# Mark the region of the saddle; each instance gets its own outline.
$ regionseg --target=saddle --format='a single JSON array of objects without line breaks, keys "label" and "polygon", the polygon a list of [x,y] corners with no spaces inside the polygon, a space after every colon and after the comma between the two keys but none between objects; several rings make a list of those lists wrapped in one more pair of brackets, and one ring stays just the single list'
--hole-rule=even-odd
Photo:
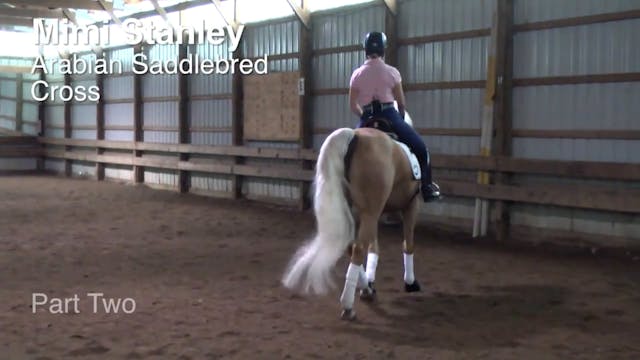
[{"label": "saddle", "polygon": [[374,100],[368,105],[367,105],[371,115],[368,118],[364,123],[362,127],[374,128],[383,132],[390,136],[393,140],[398,141],[398,135],[394,132],[390,121],[381,115],[383,109],[383,105],[378,100]]},{"label": "saddle", "polygon": [[418,180],[421,179],[421,169],[416,155],[412,153],[407,145],[399,141],[398,135],[394,132],[390,121],[378,113],[374,111],[372,115],[365,121],[362,127],[374,128],[385,133],[400,146],[409,162],[413,175],[414,179]]}]

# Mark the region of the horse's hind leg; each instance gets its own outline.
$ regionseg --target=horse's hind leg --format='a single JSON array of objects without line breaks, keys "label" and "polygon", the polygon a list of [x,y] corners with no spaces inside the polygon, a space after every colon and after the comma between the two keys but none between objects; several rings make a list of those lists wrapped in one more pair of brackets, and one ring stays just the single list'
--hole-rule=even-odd
[{"label": "horse's hind leg", "polygon": [[355,297],[356,288],[364,288],[368,287],[362,264],[364,261],[365,250],[371,240],[377,238],[377,224],[380,213],[376,214],[361,214],[359,227],[355,242],[352,246],[351,259],[347,272],[343,291],[340,298],[340,302],[343,309],[341,317],[345,320],[351,320],[355,319],[355,312],[353,308]]},{"label": "horse's hind leg", "polygon": [[404,273],[405,292],[415,292],[420,291],[420,286],[417,280],[415,279],[413,258],[414,252],[414,233],[415,225],[419,208],[419,201],[417,196],[412,201],[408,208],[405,209],[403,213],[403,234],[404,238],[403,247]]},{"label": "horse's hind leg", "polygon": [[362,300],[371,302],[375,300],[376,296],[376,292],[374,287],[375,277],[379,256],[378,239],[376,235],[370,242],[369,245],[366,264],[366,276],[365,280],[368,285],[361,290],[360,297]]}]

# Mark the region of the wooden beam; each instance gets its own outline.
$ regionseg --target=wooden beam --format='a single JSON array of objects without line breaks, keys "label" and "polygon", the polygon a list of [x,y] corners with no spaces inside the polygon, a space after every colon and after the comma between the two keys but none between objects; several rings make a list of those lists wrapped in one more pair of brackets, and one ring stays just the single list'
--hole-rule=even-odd
[{"label": "wooden beam", "polygon": [[361,44],[357,45],[351,45],[334,47],[318,49],[314,49],[312,50],[313,56],[318,56],[332,54],[361,51],[363,50],[363,46]]},{"label": "wooden beam", "polygon": [[[134,73],[133,79],[134,107],[134,142],[143,142],[143,112],[142,87],[142,75]],[[133,179],[134,183],[140,183],[144,182],[144,168],[140,166],[133,166]],[[133,49],[135,54],[143,53],[143,46],[140,44]],[[132,155],[135,157],[141,157],[143,152],[134,150]]]},{"label": "wooden beam", "polygon": [[394,16],[396,16],[398,11],[398,9],[397,0],[381,0],[385,6],[388,12],[389,12]]},{"label": "wooden beam", "polygon": [[43,154],[43,149],[36,147],[8,147],[4,146],[0,148],[0,158],[26,158],[41,157]]},{"label": "wooden beam", "polygon": [[[97,140],[105,140],[105,107],[104,96],[105,98],[104,89],[104,81],[105,75],[98,73],[96,76],[96,85],[98,88],[99,93],[99,97],[96,106],[96,136]],[[105,168],[104,163],[96,163],[96,177],[98,181],[104,180],[105,176]],[[96,155],[101,155],[104,153],[104,149],[98,147],[96,150]],[[98,58],[102,59],[106,58],[104,51],[100,53]]]},{"label": "wooden beam", "polygon": [[15,114],[15,130],[21,132],[23,131],[22,127],[23,121],[23,104],[24,106],[23,97],[23,87],[24,83],[22,74],[17,74],[16,79],[16,98],[15,107],[16,105]]},{"label": "wooden beam", "polygon": [[620,130],[598,129],[591,130],[573,129],[562,130],[548,129],[512,129],[512,137],[527,138],[562,139],[596,139],[619,140],[640,140],[640,130]]},{"label": "wooden beam", "polygon": [[525,186],[505,185],[485,185],[466,182],[452,181],[444,181],[440,183],[445,193],[465,197],[479,197],[488,199],[556,206],[635,214],[640,213],[640,193],[622,189],[614,188],[605,189],[589,187],[581,185],[529,185]]},{"label": "wooden beam", "polygon": [[629,73],[615,73],[603,74],[581,75],[557,76],[530,78],[513,79],[513,86],[534,86],[557,85],[583,84],[596,83],[607,83],[630,82],[635,82],[640,81],[640,72],[633,72]]},{"label": "wooden beam", "polygon": [[[492,154],[503,157],[508,157],[512,155],[512,142],[513,137],[512,130],[512,121],[513,71],[513,31],[514,11],[513,0],[497,0],[497,37],[496,60],[496,73],[497,81],[495,94],[494,115],[494,127],[495,135]],[[510,203],[500,200],[495,203],[495,212],[496,216],[495,223],[497,241],[506,241],[510,234]],[[499,185],[509,185],[511,181],[510,173],[500,172],[495,176],[495,183]]]},{"label": "wooden beam", "polygon": [[397,4],[396,0],[382,0],[384,3],[386,8],[385,15],[385,31],[387,38],[387,47],[385,50],[385,62],[393,66],[398,66],[397,52],[398,48],[397,23]]},{"label": "wooden beam", "polygon": [[[65,101],[63,110],[64,122],[64,128],[63,135],[65,139],[70,139],[72,134],[71,125],[71,101]],[[70,177],[72,174],[72,164],[70,160],[66,159],[64,162],[65,169],[64,172],[67,177]],[[71,86],[71,79],[68,73],[64,75],[64,86]],[[71,148],[67,146],[64,148],[68,150]]]},{"label": "wooden beam", "polygon": [[0,65],[0,72],[5,73],[29,73],[31,72],[31,68],[30,66],[10,65]]},{"label": "wooden beam", "polygon": [[308,29],[311,29],[311,19],[310,14],[307,7],[301,7],[293,0],[286,0],[287,2],[294,12],[303,25]]},{"label": "wooden beam", "polygon": [[14,17],[8,16],[0,16],[0,24],[7,26],[12,25],[14,26],[33,27],[33,18]]},{"label": "wooden beam", "polygon": [[[583,161],[569,161],[517,158],[502,156],[483,157],[479,156],[432,154],[432,164],[435,168],[463,170],[501,172],[527,174],[550,175],[569,178],[583,178],[607,180],[634,181],[640,181],[640,163],[591,162]],[[259,148],[239,146],[219,146],[157,143],[118,141],[68,139],[40,137],[37,142],[48,145],[83,147],[87,148],[96,147],[107,149],[148,151],[174,153],[186,153],[202,155],[228,156],[316,161],[318,153],[311,149],[293,149]]]},{"label": "wooden beam", "polygon": [[230,26],[235,30],[237,30],[239,23],[237,22],[236,15],[236,11],[235,7],[237,7],[236,0],[232,0],[234,1],[234,13],[232,17],[230,17],[226,14],[224,12],[222,8],[221,0],[210,0],[210,1],[214,6],[219,14],[225,22],[226,24]]},{"label": "wooden beam", "polygon": [[[46,8],[67,8],[76,9],[99,10],[103,10],[97,2],[88,0],[6,0],[3,2],[21,6],[37,7]],[[106,5],[112,10],[112,3],[110,2]]]},{"label": "wooden beam", "polygon": [[[188,97],[189,89],[189,76],[180,72],[178,75],[178,92],[179,96],[178,109],[178,124],[179,132],[178,136],[180,144],[189,144],[191,141],[191,137],[189,117],[189,101]],[[179,179],[178,184],[179,192],[184,193],[188,192],[190,187],[190,175],[188,171],[184,170],[180,170],[178,175]],[[182,43],[179,47],[179,60],[187,59],[188,45]],[[189,153],[180,153],[178,157],[179,161],[189,161]]]},{"label": "wooden beam", "polygon": [[[242,145],[244,141],[243,136],[243,81],[241,72],[239,70],[239,64],[235,63],[235,70],[232,76],[232,145],[237,146]],[[232,197],[237,199],[242,197],[242,177],[235,175],[232,178]],[[242,38],[239,45],[233,55],[234,58],[242,58],[243,54],[242,45]],[[244,158],[238,157],[234,157],[234,164],[240,164],[244,163]]]},{"label": "wooden beam", "polygon": [[37,138],[33,136],[3,136],[1,137],[0,138],[0,145],[4,146],[5,145],[37,145],[38,143]]},{"label": "wooden beam", "polygon": [[491,29],[489,28],[483,28],[481,29],[475,29],[455,32],[427,35],[401,39],[398,40],[398,44],[402,46],[446,41],[463,39],[489,36]]},{"label": "wooden beam", "polygon": [[[301,77],[299,87],[301,94],[300,102],[301,106],[300,112],[301,126],[300,147],[304,149],[313,149],[313,121],[312,114],[313,98],[310,90],[313,86],[313,37],[312,30],[304,26],[300,26],[300,30],[299,37],[300,41],[299,46],[300,50],[299,63],[299,69]],[[299,197],[298,208],[301,210],[307,210],[311,205],[310,183],[302,181],[298,183],[299,191]],[[301,163],[303,171],[307,171],[313,168],[312,162],[304,159]]]},{"label": "wooden beam", "polygon": [[63,11],[59,9],[55,10],[47,9],[48,10],[40,9],[12,8],[8,7],[0,8],[0,16],[18,17],[27,18],[56,18],[61,19],[65,17]]},{"label": "wooden beam", "polygon": [[626,10],[628,11],[615,12],[593,15],[582,16],[576,17],[543,21],[528,23],[517,24],[512,27],[515,32],[520,32],[540,30],[556,28],[578,26],[599,23],[625,20],[636,19],[640,18],[640,10]]}]

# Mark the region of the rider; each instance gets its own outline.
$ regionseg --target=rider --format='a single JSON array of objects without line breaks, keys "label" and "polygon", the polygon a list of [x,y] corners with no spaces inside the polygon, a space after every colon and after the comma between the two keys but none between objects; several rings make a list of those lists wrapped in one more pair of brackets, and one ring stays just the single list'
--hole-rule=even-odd
[{"label": "rider", "polygon": [[[367,59],[364,64],[354,71],[350,80],[350,105],[352,112],[360,118],[358,127],[362,127],[368,118],[374,115],[381,115],[390,121],[394,131],[398,136],[400,141],[407,144],[416,155],[422,169],[422,184],[421,188],[424,201],[428,202],[440,199],[440,190],[437,184],[432,181],[430,158],[428,150],[422,139],[413,128],[404,121],[405,109],[405,98],[401,82],[401,75],[395,67],[385,64],[383,59],[386,42],[386,35],[381,32],[371,32],[366,35],[364,46]],[[398,111],[394,106],[394,100],[398,103]]]}]

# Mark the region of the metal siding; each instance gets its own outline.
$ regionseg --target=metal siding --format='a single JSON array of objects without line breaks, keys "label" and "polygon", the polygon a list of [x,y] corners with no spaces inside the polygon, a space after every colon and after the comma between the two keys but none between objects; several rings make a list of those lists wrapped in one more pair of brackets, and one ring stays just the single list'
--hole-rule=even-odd
[{"label": "metal siding", "polygon": [[214,74],[209,75],[201,74],[196,74],[189,76],[189,85],[190,95],[202,95],[225,94],[232,94],[232,73],[224,74]]},{"label": "metal siding", "polygon": [[15,97],[16,97],[17,93],[17,84],[15,80],[0,80],[0,95],[4,96]]},{"label": "metal siding", "polygon": [[636,0],[617,0],[613,1],[597,0],[514,0],[514,21],[516,24],[558,19],[599,14],[604,13],[640,9],[640,3]]},{"label": "metal siding", "polygon": [[37,170],[37,160],[34,158],[0,158],[0,171],[4,171],[27,170]]},{"label": "metal siding", "polygon": [[253,57],[261,57],[265,54],[273,55],[280,54],[295,53],[299,51],[299,37],[300,27],[298,19],[292,19],[291,21],[253,25],[248,25],[244,31],[242,44],[244,57],[248,58]]},{"label": "metal siding", "polygon": [[111,77],[107,76],[104,80],[103,89],[103,95],[105,100],[127,99],[129,100],[133,99],[133,76],[125,76]]},{"label": "metal siding", "polygon": [[107,61],[117,61],[121,64],[122,72],[131,72],[133,68],[134,49],[131,46],[130,48],[116,49],[109,49],[105,50],[106,57]]},{"label": "metal siding", "polygon": [[491,27],[492,17],[492,10],[495,6],[495,0],[409,0],[398,2],[399,13],[398,30],[399,37],[404,38],[446,33],[485,28]]},{"label": "metal siding", "polygon": [[514,78],[610,73],[640,72],[640,48],[637,44],[637,33],[640,26],[640,19],[602,23],[571,27],[516,33],[514,37]]},{"label": "metal siding", "polygon": [[89,103],[88,104],[82,103],[73,103],[71,107],[71,128],[78,127],[96,127],[96,123],[97,109],[95,104]]},{"label": "metal siding", "polygon": [[[514,78],[520,78],[634,72],[640,71],[640,55],[635,38],[640,21],[636,19],[517,33],[514,37]],[[594,83],[584,84],[515,87],[513,97],[513,129],[575,130],[639,130],[640,124],[636,119],[640,109],[637,99],[640,95],[640,83]],[[638,216],[622,214],[528,204],[513,204],[511,219],[513,224],[624,237],[639,237]],[[513,138],[513,157],[573,161],[595,161],[639,163],[640,142],[630,140]],[[608,1],[574,0],[552,1],[545,0],[529,1],[517,0],[515,4],[516,23],[541,21],[635,9],[640,9],[638,1]],[[512,180],[521,184],[568,184],[630,188],[636,184],[592,180],[568,179],[527,175],[515,175]]]},{"label": "metal siding", "polygon": [[358,6],[351,9],[341,9],[335,12],[325,13],[312,18],[313,24],[313,48],[316,49],[328,48],[361,44],[366,33],[376,29],[383,30],[385,23],[385,7],[381,5],[372,6],[369,4],[365,7]]},{"label": "metal siding", "polygon": [[142,76],[142,95],[143,99],[154,97],[161,97],[178,96],[178,74],[146,74]]},{"label": "metal siding", "polygon": [[60,127],[64,126],[64,105],[59,105],[47,104],[45,107],[45,127],[51,126],[55,126]]},{"label": "metal siding", "polygon": [[88,176],[96,176],[96,168],[95,163],[85,162],[73,161],[71,167],[72,175],[75,176],[85,177]]},{"label": "metal siding", "polygon": [[446,41],[399,47],[399,67],[404,83],[452,81],[481,80],[486,79],[486,60],[488,55],[489,37],[484,37],[472,38]]},{"label": "metal siding", "polygon": [[44,166],[45,170],[52,171],[56,173],[63,173],[65,170],[65,164],[64,160],[47,158],[44,162]]},{"label": "metal siding", "polygon": [[114,103],[110,104],[105,104],[105,127],[114,126],[130,126],[133,130],[133,121],[134,103]]}]

